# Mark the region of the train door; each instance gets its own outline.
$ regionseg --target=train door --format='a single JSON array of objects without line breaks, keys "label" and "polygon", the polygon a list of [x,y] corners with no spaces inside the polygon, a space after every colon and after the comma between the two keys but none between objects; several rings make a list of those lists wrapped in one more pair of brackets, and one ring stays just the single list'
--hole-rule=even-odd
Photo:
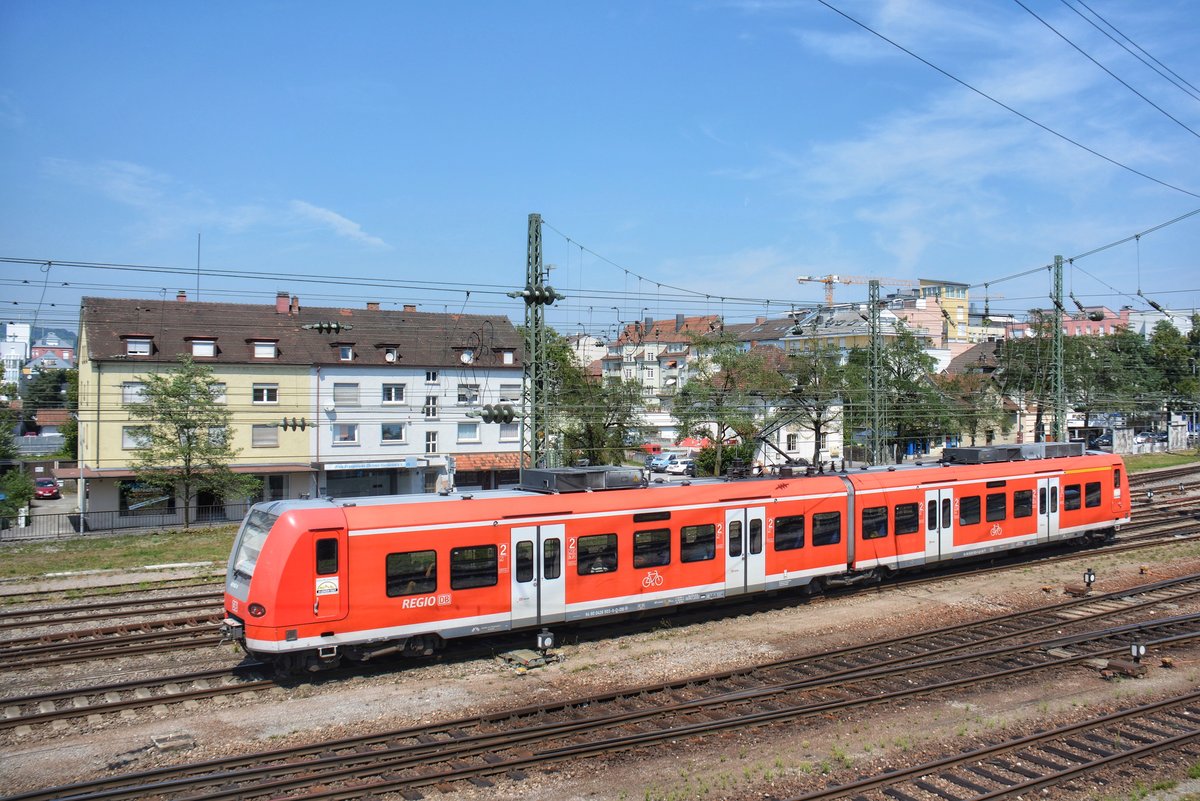
[{"label": "train door", "polygon": [[953,513],[953,493],[950,488],[926,490],[925,562],[929,563],[952,557],[954,528]]},{"label": "train door", "polygon": [[327,529],[309,531],[310,546],[313,557],[313,613],[315,621],[333,621],[345,618],[348,608],[348,596],[346,535],[344,529]]},{"label": "train door", "polygon": [[511,550],[512,624],[514,628],[559,622],[565,619],[565,579],[563,573],[563,544],[565,528],[562,524],[513,528],[511,536]]},{"label": "train door", "polygon": [[1047,543],[1052,538],[1057,536],[1059,529],[1059,478],[1038,478],[1038,534],[1037,543],[1042,544]]},{"label": "train door", "polygon": [[762,590],[765,586],[765,552],[764,548],[765,507],[726,510],[725,523],[725,577],[725,594],[729,596]]}]

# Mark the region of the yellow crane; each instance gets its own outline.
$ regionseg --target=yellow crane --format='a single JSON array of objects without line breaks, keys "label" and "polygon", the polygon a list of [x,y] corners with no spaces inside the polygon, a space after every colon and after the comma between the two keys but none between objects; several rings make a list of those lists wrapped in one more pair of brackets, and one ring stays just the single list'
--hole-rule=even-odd
[{"label": "yellow crane", "polygon": [[824,276],[798,276],[797,281],[801,283],[811,282],[816,283],[823,283],[825,287],[825,306],[832,306],[834,301],[834,284],[867,284],[871,281],[876,281],[885,286],[908,287],[919,287],[921,282],[908,279],[878,278],[877,277],[831,274]]}]

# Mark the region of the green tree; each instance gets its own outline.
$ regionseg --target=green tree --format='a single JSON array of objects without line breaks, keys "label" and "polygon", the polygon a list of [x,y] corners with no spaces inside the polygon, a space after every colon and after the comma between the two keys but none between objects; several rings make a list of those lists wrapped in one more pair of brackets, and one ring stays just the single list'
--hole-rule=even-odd
[{"label": "green tree", "polygon": [[822,342],[813,350],[788,354],[788,363],[782,374],[791,384],[791,389],[780,401],[780,413],[789,417],[803,429],[812,433],[814,447],[811,463],[815,465],[819,462],[821,445],[826,431],[843,417],[842,395],[845,389],[845,372],[842,365],[841,350],[834,345]]},{"label": "green tree", "polygon": [[556,332],[550,331],[547,337],[547,357],[551,365],[550,394],[554,399],[554,418],[561,437],[562,457],[568,465],[585,459],[591,464],[621,464],[629,441],[642,435],[638,426],[638,411],[642,397],[642,387],[638,382],[592,376],[575,361],[569,342]]},{"label": "green tree", "polygon": [[990,431],[1000,430],[1006,432],[1009,428],[1009,420],[1003,409],[1003,400],[995,383],[990,376],[978,369],[973,368],[957,374],[934,377],[936,382],[950,402],[948,409],[952,423],[957,432],[969,439],[971,446],[976,446],[978,438]]},{"label": "green tree", "polygon": [[15,519],[19,510],[29,505],[34,495],[35,489],[33,479],[20,468],[16,467],[9,470],[0,477],[0,491],[5,497],[0,502],[0,518]]},{"label": "green tree", "polygon": [[40,409],[60,409],[66,406],[66,386],[69,380],[69,373],[75,372],[63,369],[39,370],[26,384],[21,394],[25,413],[31,415]]},{"label": "green tree", "polygon": [[766,422],[766,414],[792,387],[769,356],[778,354],[777,349],[759,348],[744,351],[737,340],[723,332],[715,334],[694,338],[692,345],[701,352],[692,376],[678,393],[673,404],[672,413],[678,422],[680,431],[688,435],[709,436],[714,444],[714,473],[719,475],[723,469],[723,447],[726,439],[736,436],[749,443]]},{"label": "green tree", "polygon": [[61,458],[74,459],[78,457],[78,370],[73,369],[68,371],[66,387],[66,408],[70,413],[69,417],[59,429],[64,438],[64,443],[58,454]]},{"label": "green tree", "polygon": [[1200,382],[1197,378],[1194,345],[1170,322],[1163,320],[1156,324],[1151,335],[1149,345],[1151,363],[1157,371],[1160,391],[1169,411],[1189,411],[1195,408],[1197,397],[1200,393]]},{"label": "green tree", "polygon": [[259,490],[258,478],[233,472],[229,465],[239,452],[229,443],[228,430],[230,412],[219,399],[223,390],[208,366],[195,364],[189,354],[180,356],[178,365],[165,372],[139,377],[145,386],[142,402],[129,405],[130,416],[141,422],[143,444],[134,467],[139,482],[173,492],[184,502],[184,527],[190,527],[192,503],[199,493],[206,490],[222,498],[247,498]]}]

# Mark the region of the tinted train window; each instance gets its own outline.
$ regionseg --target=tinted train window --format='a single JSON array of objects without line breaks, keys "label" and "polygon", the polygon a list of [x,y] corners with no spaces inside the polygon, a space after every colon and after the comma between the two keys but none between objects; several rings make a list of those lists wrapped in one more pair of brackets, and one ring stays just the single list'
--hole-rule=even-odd
[{"label": "tinted train window", "polygon": [[1065,510],[1077,510],[1081,508],[1081,498],[1080,485],[1079,484],[1068,485],[1063,488],[1063,505]]},{"label": "tinted train window", "polygon": [[841,535],[841,517],[840,512],[827,512],[813,515],[812,545],[818,546],[840,543]]},{"label": "tinted train window", "polygon": [[557,579],[561,574],[561,541],[557,538],[552,538],[546,540],[543,544],[543,578],[548,579]]},{"label": "tinted train window", "polygon": [[451,549],[450,560],[451,590],[493,586],[498,583],[497,547],[493,545],[483,545]]},{"label": "tinted train window", "polygon": [[1097,507],[1101,505],[1101,482],[1096,482],[1092,483],[1090,482],[1085,485],[1085,507]]},{"label": "tinted train window", "polygon": [[[729,540],[729,557],[738,557],[742,555],[743,549],[743,541],[742,522],[738,520],[728,522]],[[689,561],[685,558],[684,561]]]},{"label": "tinted train window", "polygon": [[515,581],[523,583],[532,581],[534,574],[534,560],[533,543],[530,541],[519,541],[516,546],[515,561]]},{"label": "tinted train window", "polygon": [[436,551],[429,551],[394,553],[387,555],[385,562],[386,572],[386,594],[390,597],[418,594],[433,594],[437,588],[436,565]]},{"label": "tinted train window", "polygon": [[863,508],[861,518],[861,535],[864,540],[884,538],[888,535],[888,511],[887,506],[879,507]]},{"label": "tinted train window", "polygon": [[774,548],[778,551],[797,549],[804,547],[805,537],[805,519],[803,515],[776,518],[775,525]]},{"label": "tinted train window", "polygon": [[927,503],[927,530],[938,530],[938,502],[935,500],[929,500]]},{"label": "tinted train window", "polygon": [[638,568],[660,566],[669,564],[671,560],[670,529],[656,529],[634,532],[633,567]]},{"label": "tinted train window", "polygon": [[1033,515],[1033,494],[1032,490],[1019,490],[1014,493],[1013,502],[1013,514],[1014,518],[1019,518],[1028,517]]},{"label": "tinted train window", "polygon": [[613,534],[603,534],[580,537],[578,541],[578,551],[577,572],[581,575],[606,573],[617,570],[617,536]]},{"label": "tinted train window", "polygon": [[762,552],[763,546],[763,538],[762,534],[763,526],[762,520],[758,519],[752,519],[749,524],[749,535],[750,554],[758,554]]},{"label": "tinted train window", "polygon": [[981,505],[979,496],[964,497],[960,499],[959,525],[968,525],[980,523],[980,513]]},{"label": "tinted train window", "polygon": [[1007,495],[1004,493],[989,493],[986,498],[986,520],[989,522],[995,522],[1007,519]]},{"label": "tinted train window", "polygon": [[1115,491],[1119,493],[1121,486],[1121,469],[1114,469],[1113,473],[1113,477],[1114,487]]},{"label": "tinted train window", "polygon": [[[900,535],[920,532],[920,506],[917,502],[909,504],[899,504],[894,507],[895,527],[895,534]],[[936,520],[932,528],[936,528]]]},{"label": "tinted train window", "polygon": [[[711,524],[704,525],[685,526],[680,529],[680,558],[681,562],[707,561],[715,558],[716,534],[716,526]],[[735,521],[729,525],[731,532],[735,523],[740,527],[741,521]]]},{"label": "tinted train window", "polygon": [[338,573],[338,540],[332,539],[319,539],[316,543],[316,571],[318,575],[329,575]]}]

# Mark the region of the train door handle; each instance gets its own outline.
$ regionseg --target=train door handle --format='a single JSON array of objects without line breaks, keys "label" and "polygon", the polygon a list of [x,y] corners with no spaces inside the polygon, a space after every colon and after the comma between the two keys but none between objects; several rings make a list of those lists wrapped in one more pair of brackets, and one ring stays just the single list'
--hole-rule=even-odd
[{"label": "train door handle", "polygon": [[314,601],[314,605],[313,610],[314,616],[318,615],[319,599],[319,598]]}]

